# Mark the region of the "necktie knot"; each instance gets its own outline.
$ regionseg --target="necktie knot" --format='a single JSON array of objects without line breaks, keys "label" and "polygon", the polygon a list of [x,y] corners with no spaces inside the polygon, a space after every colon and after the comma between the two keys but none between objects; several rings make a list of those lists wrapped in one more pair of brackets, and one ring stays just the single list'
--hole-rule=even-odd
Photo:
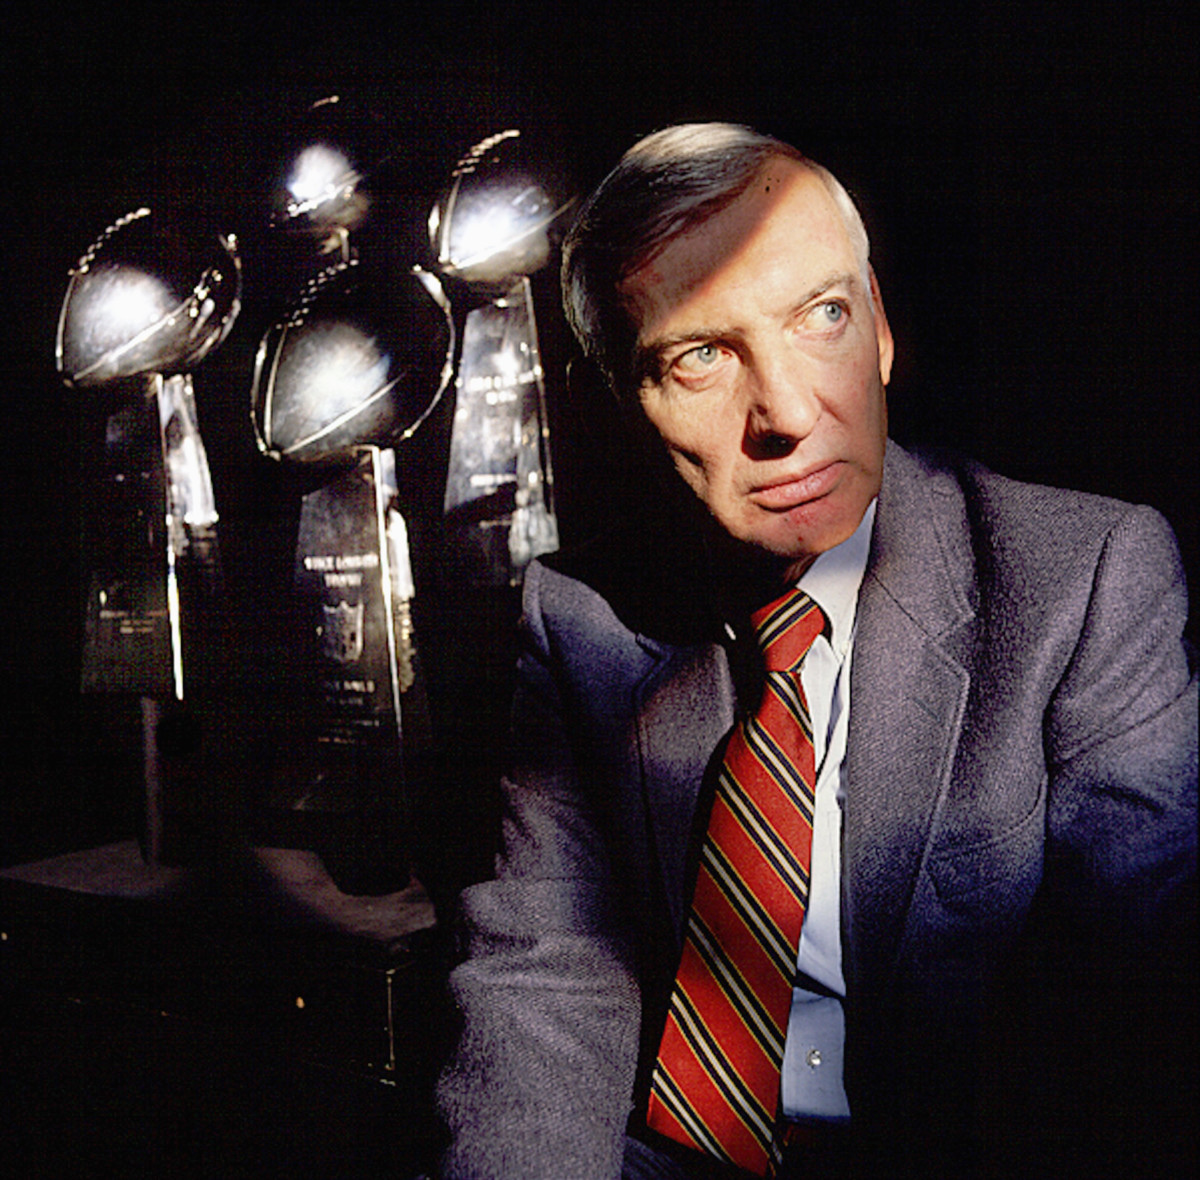
[{"label": "necktie knot", "polygon": [[796,672],[814,641],[824,630],[826,623],[824,612],[804,591],[795,588],[753,614],[752,619],[764,657],[766,670],[772,672]]}]

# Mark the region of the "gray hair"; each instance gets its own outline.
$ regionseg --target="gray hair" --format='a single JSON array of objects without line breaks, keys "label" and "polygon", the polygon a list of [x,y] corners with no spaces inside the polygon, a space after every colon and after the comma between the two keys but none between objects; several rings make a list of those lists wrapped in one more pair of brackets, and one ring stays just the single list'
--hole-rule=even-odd
[{"label": "gray hair", "polygon": [[725,208],[742,194],[769,159],[783,157],[796,161],[821,179],[844,220],[864,287],[869,291],[869,240],[861,216],[845,189],[829,171],[782,141],[740,125],[720,123],[674,125],[647,136],[629,149],[584,205],[563,246],[562,284],[565,313],[587,357],[598,364],[618,396],[631,392],[636,330],[618,290],[622,282],[675,239]]}]

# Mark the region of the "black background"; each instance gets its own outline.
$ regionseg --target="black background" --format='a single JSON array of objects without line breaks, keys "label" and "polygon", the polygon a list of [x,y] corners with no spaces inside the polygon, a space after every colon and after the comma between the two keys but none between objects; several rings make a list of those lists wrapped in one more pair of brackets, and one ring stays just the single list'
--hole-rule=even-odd
[{"label": "black background", "polygon": [[[586,190],[637,136],[674,120],[719,118],[746,121],[795,143],[837,173],[863,205],[898,352],[890,400],[896,436],[959,447],[1007,474],[1152,503],[1175,526],[1194,585],[1199,578],[1195,511],[1195,52],[1181,5],[783,4],[761,0],[644,7],[455,2],[421,5],[136,3],[73,10],[53,3],[10,7],[3,47],[0,199],[4,220],[0,353],[5,784],[0,790],[3,853],[26,856],[85,836],[79,816],[105,807],[83,763],[78,697],[77,546],[80,394],[63,388],[53,369],[54,326],[69,267],[108,222],[142,203],[197,211],[241,236],[247,257],[247,308],[226,345],[197,375],[198,400],[234,575],[270,522],[246,411],[251,359],[274,278],[259,268],[270,173],[288,127],[312,100],[336,91],[373,109],[420,193],[476,138],[512,124],[529,129]],[[604,491],[591,476],[582,488],[559,456],[566,533]],[[585,449],[592,426],[563,441],[564,456]],[[560,403],[554,413],[575,428],[582,414]]]}]

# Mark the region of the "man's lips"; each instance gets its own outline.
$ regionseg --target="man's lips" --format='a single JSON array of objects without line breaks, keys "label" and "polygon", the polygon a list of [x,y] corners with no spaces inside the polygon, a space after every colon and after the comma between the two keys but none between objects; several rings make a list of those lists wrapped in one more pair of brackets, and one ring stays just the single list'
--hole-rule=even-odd
[{"label": "man's lips", "polygon": [[784,476],[753,488],[748,496],[758,506],[771,511],[787,511],[828,494],[837,482],[844,465],[841,461],[833,461],[814,470],[794,476]]}]

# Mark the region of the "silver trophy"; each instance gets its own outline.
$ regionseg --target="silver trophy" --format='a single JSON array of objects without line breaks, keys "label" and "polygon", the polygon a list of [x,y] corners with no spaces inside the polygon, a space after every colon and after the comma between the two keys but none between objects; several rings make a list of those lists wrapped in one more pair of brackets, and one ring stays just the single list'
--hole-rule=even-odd
[{"label": "silver trophy", "polygon": [[468,581],[478,586],[516,585],[532,558],[558,548],[544,379],[530,278],[551,260],[555,234],[572,202],[556,195],[524,154],[520,130],[509,129],[483,139],[460,159],[429,218],[429,234],[439,273],[466,284],[476,305],[466,313],[455,390],[456,395],[444,505],[450,541]]},{"label": "silver trophy", "polygon": [[265,455],[295,470],[302,469],[319,486],[302,496],[294,564],[294,619],[289,655],[298,670],[294,733],[276,749],[266,809],[287,842],[333,855],[337,847],[366,863],[400,855],[406,807],[406,755],[426,724],[412,619],[414,588],[406,522],[397,494],[397,448],[411,438],[440,402],[451,380],[454,332],[448,303],[438,278],[416,267],[384,283],[363,278],[353,253],[332,263],[309,282],[286,316],[268,330],[258,350],[252,392],[252,414],[259,447]]},{"label": "silver trophy", "polygon": [[241,266],[234,237],[218,235],[199,243],[185,241],[143,207],[117,220],[91,245],[71,271],[59,318],[56,345],[57,368],[65,381],[84,395],[84,547],[85,590],[82,686],[85,691],[136,695],[141,701],[145,747],[146,813],[144,851],[151,862],[164,856],[170,798],[189,794],[188,779],[194,777],[195,718],[192,710],[195,662],[204,659],[205,633],[218,615],[220,577],[215,496],[198,420],[191,370],[225,338],[241,307]]}]

